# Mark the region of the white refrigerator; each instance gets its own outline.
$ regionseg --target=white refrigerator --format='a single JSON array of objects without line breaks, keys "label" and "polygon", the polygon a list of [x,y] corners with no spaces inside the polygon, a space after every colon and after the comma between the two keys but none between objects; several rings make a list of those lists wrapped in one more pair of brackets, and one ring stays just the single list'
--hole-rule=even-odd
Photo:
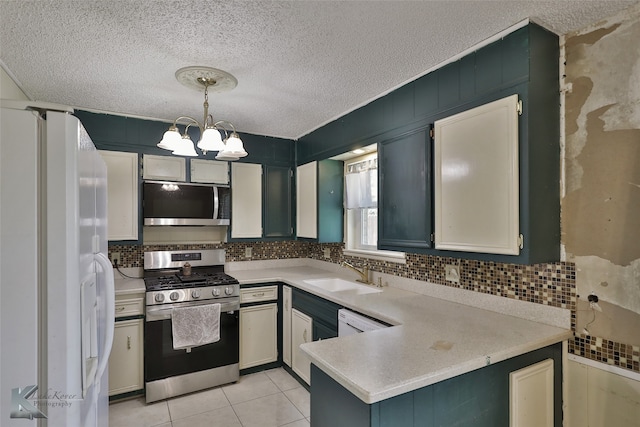
[{"label": "white refrigerator", "polygon": [[67,107],[2,100],[0,118],[0,424],[4,427],[23,426],[108,426],[108,359],[113,338],[114,314],[114,287],[112,267],[107,257],[107,200],[106,166],[82,125]]}]

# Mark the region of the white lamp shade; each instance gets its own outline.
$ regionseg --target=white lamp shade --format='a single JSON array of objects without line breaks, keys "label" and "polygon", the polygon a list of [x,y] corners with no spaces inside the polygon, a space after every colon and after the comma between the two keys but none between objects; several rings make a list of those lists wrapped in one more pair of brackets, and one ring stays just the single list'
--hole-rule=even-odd
[{"label": "white lamp shade", "polygon": [[221,153],[223,156],[234,157],[238,158],[247,156],[249,154],[245,150],[242,142],[238,135],[234,132],[229,137],[226,141],[225,148]]},{"label": "white lamp shade", "polygon": [[216,160],[225,161],[235,161],[239,159],[239,157],[235,156],[227,155],[223,152],[222,151],[218,153],[215,158]]},{"label": "white lamp shade", "polygon": [[202,134],[201,138],[197,145],[201,150],[206,151],[220,151],[224,150],[225,146],[222,140],[220,132],[215,128],[206,128]]},{"label": "white lamp shade", "polygon": [[195,149],[193,141],[187,136],[182,138],[179,144],[176,149],[171,154],[183,156],[197,157],[198,155]]},{"label": "white lamp shade", "polygon": [[161,141],[157,145],[159,148],[174,151],[180,144],[182,139],[178,131],[170,129],[165,132]]}]

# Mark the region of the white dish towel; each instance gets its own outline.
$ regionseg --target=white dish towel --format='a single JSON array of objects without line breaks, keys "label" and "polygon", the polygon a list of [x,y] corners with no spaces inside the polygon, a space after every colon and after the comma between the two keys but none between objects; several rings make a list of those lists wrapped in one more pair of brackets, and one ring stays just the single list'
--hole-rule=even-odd
[{"label": "white dish towel", "polygon": [[217,303],[186,307],[173,309],[172,318],[172,326],[173,348],[177,350],[186,348],[189,353],[190,348],[216,342],[220,340],[220,311],[221,305]]}]

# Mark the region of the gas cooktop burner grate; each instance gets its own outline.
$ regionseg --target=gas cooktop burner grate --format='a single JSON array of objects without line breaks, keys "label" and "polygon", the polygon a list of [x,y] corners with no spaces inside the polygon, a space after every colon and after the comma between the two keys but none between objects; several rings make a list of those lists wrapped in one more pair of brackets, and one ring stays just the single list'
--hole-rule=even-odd
[{"label": "gas cooktop burner grate", "polygon": [[176,274],[176,275],[151,277],[145,278],[146,291],[155,291],[175,289],[193,288],[197,287],[234,285],[239,283],[236,279],[222,272],[216,272],[212,273],[194,273],[188,276]]}]

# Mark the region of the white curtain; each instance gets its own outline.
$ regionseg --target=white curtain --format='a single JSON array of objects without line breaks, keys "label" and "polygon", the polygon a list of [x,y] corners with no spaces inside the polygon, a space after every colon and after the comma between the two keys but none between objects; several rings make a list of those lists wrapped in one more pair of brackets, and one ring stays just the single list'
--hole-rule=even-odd
[{"label": "white curtain", "polygon": [[377,169],[374,162],[362,162],[350,166],[349,169],[354,171],[349,173],[345,176],[346,195],[346,209],[367,208],[377,208]]}]

